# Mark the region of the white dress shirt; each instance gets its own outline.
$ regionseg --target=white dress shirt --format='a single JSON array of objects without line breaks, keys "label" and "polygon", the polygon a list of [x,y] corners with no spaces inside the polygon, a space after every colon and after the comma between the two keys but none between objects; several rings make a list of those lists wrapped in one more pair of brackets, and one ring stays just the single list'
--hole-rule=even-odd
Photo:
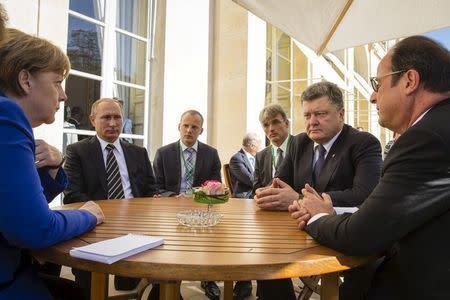
[{"label": "white dress shirt", "polygon": [[130,181],[127,167],[123,150],[120,143],[120,139],[117,139],[114,143],[110,143],[105,141],[98,136],[96,136],[100,143],[102,151],[105,168],[106,169],[107,156],[109,152],[106,148],[107,145],[110,144],[114,145],[115,149],[112,151],[115,157],[118,165],[121,177],[121,180],[125,198],[132,198],[134,197],[132,193]]}]

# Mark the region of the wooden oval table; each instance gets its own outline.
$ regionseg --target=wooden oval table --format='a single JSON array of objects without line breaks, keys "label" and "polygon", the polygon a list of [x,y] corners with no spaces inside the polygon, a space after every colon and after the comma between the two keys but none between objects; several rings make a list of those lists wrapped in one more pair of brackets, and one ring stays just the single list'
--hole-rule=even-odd
[{"label": "wooden oval table", "polygon": [[[222,213],[224,217],[217,226],[205,228],[192,228],[179,225],[176,218],[176,212],[189,209],[206,209],[206,205],[195,203],[191,198],[137,198],[126,200],[107,200],[97,201],[105,213],[105,222],[86,234],[49,248],[34,251],[33,255],[41,260],[92,271],[92,299],[105,299],[107,291],[107,274],[115,274],[132,277],[148,278],[155,280],[162,281],[160,299],[177,299],[179,291],[178,280],[196,280],[225,281],[224,299],[232,299],[232,280],[273,279],[318,275],[322,276],[322,299],[338,299],[338,272],[366,263],[372,258],[362,257],[349,257],[318,244],[306,233],[298,229],[288,212],[261,211],[251,199],[230,199],[229,203],[213,206],[213,211]],[[110,265],[74,258],[69,255],[70,248],[76,247],[124,235],[129,233],[137,233],[163,237],[165,242],[162,246],[146,251]],[[83,203],[61,206],[60,209],[71,209],[80,207]]]}]

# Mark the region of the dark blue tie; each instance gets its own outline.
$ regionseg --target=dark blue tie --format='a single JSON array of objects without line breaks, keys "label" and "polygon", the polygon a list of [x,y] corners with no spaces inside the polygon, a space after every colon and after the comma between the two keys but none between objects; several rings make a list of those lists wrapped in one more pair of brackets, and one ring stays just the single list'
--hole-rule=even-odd
[{"label": "dark blue tie", "polygon": [[319,145],[317,146],[316,146],[318,150],[318,157],[313,167],[313,181],[315,185],[317,182],[317,180],[323,167],[325,160],[325,156],[326,150],[323,145]]}]

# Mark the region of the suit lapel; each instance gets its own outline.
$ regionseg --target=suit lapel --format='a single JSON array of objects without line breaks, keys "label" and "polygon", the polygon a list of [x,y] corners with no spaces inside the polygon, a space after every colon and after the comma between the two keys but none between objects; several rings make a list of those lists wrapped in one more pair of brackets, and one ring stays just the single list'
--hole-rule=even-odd
[{"label": "suit lapel", "polygon": [[267,150],[264,154],[264,170],[267,175],[268,182],[265,184],[270,184],[273,177],[272,168],[272,154],[271,156],[272,146],[270,145],[265,149]]},{"label": "suit lapel", "polygon": [[310,141],[305,145],[305,150],[301,157],[299,161],[299,163],[296,167],[300,170],[299,173],[299,178],[305,178],[305,183],[313,184],[312,183],[312,167],[314,156],[313,145],[314,145],[312,140],[308,140]]},{"label": "suit lapel", "polygon": [[342,142],[345,138],[348,132],[348,128],[345,124],[342,131],[332,146],[327,156],[323,167],[318,179],[316,183],[316,187],[318,191],[325,191],[328,184],[335,173],[335,171],[339,164],[340,159],[340,155],[342,147]]},{"label": "suit lapel", "polygon": [[205,156],[204,149],[203,145],[199,140],[197,150],[195,166],[194,173],[194,179],[193,183],[195,186],[195,182],[198,182],[199,178],[198,178],[202,171],[203,173],[204,159],[203,159]]},{"label": "suit lapel", "polygon": [[178,142],[173,143],[173,147],[171,149],[172,154],[168,156],[170,157],[174,157],[174,161],[173,170],[175,174],[177,177],[177,191],[179,192],[181,188],[181,173],[182,175],[181,168],[181,163],[182,165],[181,158],[180,145],[180,141],[176,141]]},{"label": "suit lapel", "polygon": [[250,161],[249,161],[247,156],[243,150],[242,149],[238,152],[240,152],[240,154],[245,166],[250,173],[252,174],[253,172],[252,167]]},{"label": "suit lapel", "polygon": [[137,190],[133,179],[135,178],[134,173],[135,168],[136,170],[136,158],[134,159],[130,157],[131,153],[130,152],[130,147],[131,147],[129,143],[120,141],[121,146],[123,151],[126,164],[128,173],[128,176],[132,192],[134,197],[138,197],[140,196]]},{"label": "suit lapel", "polygon": [[92,153],[92,161],[96,166],[97,174],[98,176],[103,189],[105,191],[106,197],[108,193],[106,173],[103,155],[100,143],[97,138],[95,136],[91,138],[90,145],[90,153]]}]

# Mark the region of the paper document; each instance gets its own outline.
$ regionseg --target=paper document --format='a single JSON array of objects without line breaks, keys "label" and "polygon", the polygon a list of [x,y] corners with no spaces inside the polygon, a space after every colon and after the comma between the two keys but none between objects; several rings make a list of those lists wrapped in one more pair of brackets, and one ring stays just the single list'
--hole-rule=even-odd
[{"label": "paper document", "polygon": [[343,214],[346,213],[353,213],[355,212],[360,208],[356,207],[334,207],[334,211],[335,210],[337,215]]},{"label": "paper document", "polygon": [[70,255],[74,257],[101,262],[107,264],[111,264],[119,260],[158,246],[164,243],[164,239],[160,237],[149,236],[145,235],[128,234],[124,236],[119,237],[91,244],[86,246],[74,248],[70,251]]}]

